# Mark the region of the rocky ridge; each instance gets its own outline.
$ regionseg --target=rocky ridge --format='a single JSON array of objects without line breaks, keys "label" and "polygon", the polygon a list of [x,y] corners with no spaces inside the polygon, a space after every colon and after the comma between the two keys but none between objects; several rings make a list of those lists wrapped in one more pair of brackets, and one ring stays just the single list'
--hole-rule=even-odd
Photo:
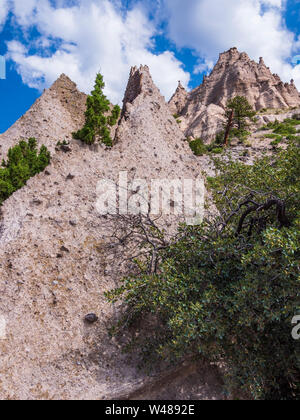
[{"label": "rocky ridge", "polygon": [[246,53],[240,53],[235,47],[221,54],[217,63],[209,76],[205,76],[202,84],[189,93],[180,85],[168,104],[173,114],[178,114],[182,124],[182,129],[187,137],[200,137],[207,141],[211,140],[222,126],[224,119],[224,109],[228,100],[236,96],[245,96],[255,110],[268,109],[287,109],[300,107],[300,95],[292,79],[290,83],[283,83],[277,74],[273,74],[264,62],[263,58],[257,63],[249,58]]},{"label": "rocky ridge", "polygon": [[[5,335],[0,336],[1,365],[0,370],[0,399],[109,399],[121,397],[181,398],[214,399],[223,398],[219,374],[215,367],[187,365],[178,370],[154,373],[150,379],[144,372],[136,370],[136,360],[128,360],[120,350],[120,343],[109,337],[107,328],[118,313],[118,306],[113,307],[106,302],[103,293],[116,285],[127,267],[124,257],[128,251],[126,242],[116,254],[112,234],[116,229],[115,219],[99,215],[96,207],[98,182],[106,178],[117,184],[119,171],[127,171],[129,182],[138,179],[162,179],[193,178],[201,173],[202,165],[191,152],[164,99],[152,81],[148,67],[132,68],[124,103],[122,117],[116,131],[116,143],[111,151],[100,145],[90,147],[71,139],[71,132],[77,130],[83,122],[85,96],[64,76],[42,95],[25,116],[0,137],[3,153],[20,139],[33,136],[52,150],[52,161],[47,170],[28,181],[27,185],[10,197],[3,205],[0,232],[0,318],[6,325]],[[168,229],[175,228],[179,217],[171,216],[161,219],[160,223]],[[57,140],[70,140],[70,150],[66,153],[55,149]],[[84,320],[89,313],[95,313],[100,320],[88,325]]]},{"label": "rocky ridge", "polygon": [[35,136],[39,144],[43,144],[47,146],[51,152],[55,152],[56,143],[65,139],[70,140],[72,131],[78,130],[84,122],[84,114],[86,106],[86,95],[78,91],[75,83],[70,80],[66,75],[62,74],[58,80],[54,83],[50,89],[44,91],[40,98],[38,98],[30,109],[11,127],[4,133],[0,135],[0,159],[6,156],[8,149],[14,145],[21,139],[27,139]]},{"label": "rocky ridge", "polygon": [[[3,205],[0,226],[0,326],[6,323],[6,335],[0,337],[1,364],[0,369],[0,399],[111,399],[116,398],[141,399],[222,399],[222,381],[217,367],[187,363],[174,370],[163,369],[153,373],[152,377],[136,369],[136,359],[129,360],[120,350],[121,343],[109,337],[107,328],[120,311],[118,305],[113,307],[106,302],[103,293],[113,288],[130,266],[125,257],[132,251],[132,242],[116,246],[114,235],[118,228],[117,219],[100,215],[96,208],[98,182],[105,179],[117,185],[120,172],[127,172],[131,198],[137,195],[133,183],[138,180],[194,179],[201,176],[204,169],[208,175],[214,174],[208,156],[194,157],[186,140],[186,136],[213,138],[224,121],[224,103],[209,103],[213,93],[201,93],[201,87],[189,93],[180,85],[168,105],[152,80],[148,66],[132,67],[125,95],[121,118],[113,129],[114,147],[110,150],[101,145],[88,146],[72,139],[71,133],[79,129],[84,121],[86,97],[67,76],[62,75],[50,89],[46,90],[26,114],[5,133],[0,136],[1,158],[5,157],[7,150],[21,139],[36,137],[40,145],[45,144],[52,152],[52,162],[46,171],[29,180],[26,186],[11,196]],[[247,146],[233,143],[231,150],[233,157],[250,164],[262,153],[272,153],[272,140],[263,138],[264,132],[252,134]],[[254,131],[267,122],[291,117],[295,111],[285,109],[285,105],[281,111],[260,113]],[[234,49],[222,55],[221,62],[230,62],[228,73],[242,62],[249,66],[245,55],[238,55]],[[173,214],[159,219],[160,226],[172,233],[181,219]],[[232,78],[233,88],[221,89],[224,81],[221,76],[219,87],[227,100],[231,94],[242,94]],[[57,141],[69,140],[69,148],[63,151],[56,147]],[[87,314],[95,314],[98,321],[91,323],[84,322]],[[264,98],[255,103],[264,103]]]}]

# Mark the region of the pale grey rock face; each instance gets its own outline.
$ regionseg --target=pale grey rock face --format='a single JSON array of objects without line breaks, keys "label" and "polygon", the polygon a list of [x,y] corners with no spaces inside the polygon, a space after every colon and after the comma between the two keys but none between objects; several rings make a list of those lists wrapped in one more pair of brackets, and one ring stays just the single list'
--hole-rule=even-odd
[{"label": "pale grey rock face", "polygon": [[268,113],[262,115],[258,114],[255,118],[257,127],[261,127],[269,123],[274,123],[275,121],[282,122],[286,119],[291,119],[295,117],[296,115],[298,119],[300,116],[300,112],[299,109],[283,112],[277,112],[274,110],[269,110]]},{"label": "pale grey rock face", "polygon": [[[96,191],[99,180],[108,179],[117,182],[120,171],[128,171],[129,180],[139,179],[193,179],[201,174],[202,165],[190,150],[183,134],[159,91],[152,80],[147,67],[132,69],[125,96],[122,117],[116,131],[116,143],[111,151],[100,145],[90,147],[71,139],[71,133],[83,125],[86,95],[80,93],[69,79],[63,76],[48,90],[18,122],[0,137],[3,154],[21,138],[36,136],[40,144],[46,144],[52,152],[52,162],[46,171],[29,180],[26,186],[11,196],[3,205],[0,226],[0,316],[6,332],[0,339],[1,364],[0,369],[0,399],[98,399],[122,396],[147,397],[213,399],[222,398],[220,380],[215,369],[190,365],[150,380],[145,373],[137,370],[135,361],[130,361],[122,354],[118,343],[109,337],[107,328],[120,309],[107,303],[102,293],[115,287],[128,267],[124,262],[129,244],[116,255],[113,245],[112,233],[116,227],[113,221],[98,214],[96,206]],[[162,225],[171,230],[176,228],[179,220],[175,215],[161,219]],[[69,138],[71,151],[64,153],[55,150],[56,142]],[[99,321],[91,324],[84,321],[87,314],[95,314]]]},{"label": "pale grey rock face", "polygon": [[221,54],[219,59],[212,72],[209,76],[205,78],[204,83],[189,94],[191,100],[198,96],[199,101],[204,105],[208,105],[212,103],[225,107],[228,100],[236,96],[245,96],[253,107],[257,110],[264,108],[286,108],[300,106],[300,96],[292,80],[290,84],[283,84],[277,74],[273,75],[261,57],[259,64],[249,58],[246,53],[240,53],[235,47],[226,52]]},{"label": "pale grey rock face", "polygon": [[[282,109],[296,107],[300,107],[300,97],[293,80],[289,83],[283,83],[277,74],[272,74],[269,68],[265,64],[263,58],[257,63],[249,58],[246,53],[240,53],[236,48],[232,48],[228,51],[221,54],[218,61],[210,75],[204,78],[203,83],[198,87],[190,92],[183,92],[181,88],[177,89],[169,104],[172,112],[176,109],[180,117],[183,122],[181,127],[186,136],[199,137],[206,141],[212,141],[216,134],[215,129],[219,129],[224,121],[224,109],[228,101],[236,96],[245,96],[256,111],[263,108],[274,109]],[[209,108],[212,104],[220,108]]]},{"label": "pale grey rock face", "polygon": [[195,118],[191,118],[188,122],[184,118],[184,123],[186,126],[185,133],[187,137],[196,138],[202,138],[208,144],[210,140],[215,139],[217,133],[223,129],[225,121],[224,109],[219,106],[212,104],[207,106],[203,105],[198,108]]},{"label": "pale grey rock face", "polygon": [[44,91],[40,98],[38,98],[31,108],[11,127],[4,133],[0,135],[0,159],[6,156],[8,149],[14,145],[21,139],[27,139],[31,137],[35,137],[39,144],[43,144],[47,146],[51,152],[55,151],[56,142],[66,139],[72,139],[71,132],[79,129],[84,122],[84,114],[86,106],[86,95],[78,91],[75,83],[70,80],[64,73],[53,85],[50,89]]},{"label": "pale grey rock face", "polygon": [[[109,337],[107,328],[114,317],[119,314],[119,306],[109,305],[102,294],[118,285],[120,279],[129,268],[124,259],[134,244],[125,244],[116,252],[112,234],[116,228],[115,220],[99,215],[96,205],[98,182],[106,178],[117,184],[120,171],[127,171],[129,181],[157,179],[161,180],[201,178],[203,168],[210,177],[215,173],[208,156],[196,158],[189,148],[186,137],[201,137],[209,141],[224,124],[224,104],[232,93],[240,92],[241,85],[230,90],[220,75],[220,84],[214,85],[207,77],[203,83],[209,87],[206,93],[199,88],[189,93],[180,85],[168,105],[153,82],[147,66],[132,67],[125,95],[121,118],[111,132],[116,144],[110,151],[100,144],[90,147],[72,139],[71,133],[83,126],[87,95],[78,92],[75,84],[63,74],[36,102],[30,110],[5,133],[0,135],[1,159],[6,156],[7,150],[22,138],[36,137],[39,145],[45,144],[52,152],[52,161],[47,170],[28,181],[27,185],[11,196],[3,205],[0,223],[0,399],[97,399],[106,398],[223,399],[220,376],[215,368],[188,363],[175,370],[165,371],[151,379],[143,372],[136,369],[136,360],[131,361],[121,353],[118,342]],[[220,57],[220,68],[242,67],[249,69],[249,78],[253,77],[252,68],[261,67],[260,78],[263,73],[269,74],[262,60],[257,64],[250,61],[247,55],[233,49]],[[274,74],[274,80],[281,90],[273,85],[266,94],[249,93],[249,98],[266,105],[266,98],[271,98],[271,105],[275,107],[274,92],[285,107],[290,96],[297,98],[293,85],[281,86],[279,77]],[[242,157],[250,164],[264,152],[272,153],[271,139],[263,139],[264,133],[259,131],[252,136],[253,147],[249,150],[250,158]],[[258,116],[257,127],[275,119],[282,120],[293,115],[299,110]],[[159,223],[171,234],[182,219],[174,215],[162,217]],[[56,151],[56,143],[65,139],[70,141],[70,151]],[[231,149],[234,157],[240,159],[245,150],[243,145],[237,145]],[[86,314],[95,315],[95,322],[85,322]],[[173,115],[178,113],[182,121],[179,125]],[[218,90],[224,94],[222,100],[215,94]]]},{"label": "pale grey rock face", "polygon": [[177,114],[181,114],[182,111],[185,106],[187,100],[188,94],[186,90],[182,85],[180,81],[179,82],[178,87],[169,102],[169,107],[173,115]]}]

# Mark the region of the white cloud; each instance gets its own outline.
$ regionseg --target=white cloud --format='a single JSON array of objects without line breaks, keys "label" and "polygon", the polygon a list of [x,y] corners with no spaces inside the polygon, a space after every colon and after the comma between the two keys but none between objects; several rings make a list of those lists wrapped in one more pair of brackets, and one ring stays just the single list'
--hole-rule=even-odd
[{"label": "white cloud", "polygon": [[[132,10],[126,11],[122,6],[121,0],[51,0],[0,0],[0,25],[5,21],[9,4],[14,15],[15,24],[21,28],[25,39],[29,39],[29,30],[36,27],[41,36],[30,41],[23,41],[23,46],[15,41],[8,42],[8,56],[15,62],[24,82],[31,86],[41,89],[48,86],[63,72],[69,75],[78,85],[81,90],[88,92],[92,87],[96,71],[100,70],[103,74],[106,82],[106,93],[113,102],[120,102],[127,82],[130,65],[148,64],[155,82],[167,98],[174,92],[179,79],[187,86],[190,75],[183,70],[182,65],[170,51],[155,55],[152,43],[153,36],[158,33],[160,20],[166,20],[168,27],[168,37],[180,48],[192,48],[199,58],[194,73],[211,70],[218,57],[219,53],[235,46],[249,54],[251,58],[258,60],[261,55],[272,71],[279,74],[285,82],[293,78],[300,90],[300,65],[293,67],[290,63],[291,56],[300,54],[300,36],[298,40],[285,26],[283,18],[287,0],[279,0],[128,0]],[[149,13],[154,19],[150,20]]]},{"label": "white cloud", "polygon": [[214,61],[206,59],[198,60],[198,62],[196,66],[194,68],[194,74],[197,74],[209,71],[213,69],[214,65]]},{"label": "white cloud", "polygon": [[35,8],[38,4],[38,0],[10,0],[12,1],[11,6],[13,12],[19,23],[19,24],[26,25],[30,24],[33,19]]},{"label": "white cloud", "polygon": [[300,90],[300,66],[294,67],[288,63],[300,43],[296,44],[294,34],[287,30],[283,18],[286,2],[285,0],[191,0],[187,1],[177,0],[161,0],[166,9],[168,24],[168,33],[170,38],[179,48],[186,47],[194,49],[202,61],[196,70],[204,70],[203,62],[209,64],[208,69],[211,63],[217,60],[219,53],[235,46],[241,51],[245,51],[254,59],[258,60],[261,55],[273,72],[278,73],[286,82],[293,78]]},{"label": "white cloud", "polygon": [[5,22],[8,12],[9,9],[8,0],[1,0],[0,5],[0,30],[1,28],[1,27]]},{"label": "white cloud", "polygon": [[[22,46],[15,41],[8,42],[8,52],[7,56],[15,62],[24,82],[33,87],[42,88],[49,85],[63,72],[67,74],[77,83],[79,88],[87,92],[91,90],[96,72],[100,70],[106,82],[106,93],[113,102],[121,102],[128,78],[130,65],[148,64],[154,80],[168,99],[175,90],[179,79],[187,86],[189,79],[189,74],[182,69],[182,64],[175,58],[174,54],[168,51],[157,55],[152,52],[152,39],[157,30],[139,6],[135,6],[131,11],[125,12],[111,0],[79,0],[72,6],[65,6],[63,1],[57,2],[63,7],[53,8],[48,0],[31,0],[24,2],[20,0],[12,0],[14,14],[17,24],[21,26],[24,32],[33,25],[39,30],[40,37],[32,41],[32,45]],[[28,51],[33,44],[38,52],[31,56]]]},{"label": "white cloud", "polygon": [[276,7],[279,8],[283,7],[284,3],[286,2],[282,0],[261,0],[261,3],[266,6]]}]

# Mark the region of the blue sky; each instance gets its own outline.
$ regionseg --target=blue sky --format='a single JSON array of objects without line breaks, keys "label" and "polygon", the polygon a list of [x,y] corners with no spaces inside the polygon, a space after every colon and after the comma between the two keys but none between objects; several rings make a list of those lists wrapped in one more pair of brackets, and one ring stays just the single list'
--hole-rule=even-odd
[{"label": "blue sky", "polygon": [[95,73],[99,70],[104,74],[107,95],[114,102],[121,102],[131,65],[148,64],[154,80],[168,100],[179,80],[190,89],[200,84],[204,73],[208,73],[218,58],[219,53],[235,46],[257,61],[262,55],[267,65],[286,82],[293,78],[300,91],[300,65],[292,65],[292,58],[300,53],[300,0],[294,0],[207,0],[19,0],[0,0],[0,54],[7,58],[7,79],[0,81],[0,98],[1,102],[0,133],[4,131],[18,119],[32,104],[45,88],[49,87],[62,72],[66,73],[76,82],[81,90],[89,92],[93,84]]}]

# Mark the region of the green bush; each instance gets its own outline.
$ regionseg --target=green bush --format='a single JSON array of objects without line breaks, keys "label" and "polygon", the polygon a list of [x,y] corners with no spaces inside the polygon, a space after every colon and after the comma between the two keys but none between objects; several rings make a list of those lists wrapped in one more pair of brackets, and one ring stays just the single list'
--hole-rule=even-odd
[{"label": "green bush", "polygon": [[279,134],[286,136],[292,134],[296,134],[297,132],[296,128],[294,126],[287,124],[281,123],[283,124],[279,124],[274,130],[274,133]]},{"label": "green bush", "polygon": [[282,140],[283,138],[284,137],[276,134],[268,134],[264,136],[264,138],[269,139]]},{"label": "green bush", "polygon": [[280,138],[278,138],[270,143],[272,146],[277,146],[282,141],[282,137]]},{"label": "green bush", "polygon": [[[300,362],[299,343],[291,337],[291,319],[300,312],[299,299],[300,223],[300,148],[291,144],[286,151],[282,151],[275,157],[264,157],[250,166],[239,162],[215,160],[219,176],[209,179],[208,185],[218,211],[199,226],[180,226],[178,239],[159,252],[158,266],[150,272],[142,268],[149,265],[139,261],[139,273],[125,278],[122,282],[121,287],[105,295],[112,302],[122,300],[124,304],[124,315],[115,327],[115,333],[131,327],[132,334],[127,336],[129,349],[140,353],[145,363],[151,366],[155,361],[163,360],[172,363],[179,362],[187,358],[205,358],[212,362],[226,362],[226,383],[229,389],[240,390],[255,399],[300,399]],[[143,327],[147,319],[147,328]]]},{"label": "green bush", "polygon": [[87,99],[87,109],[85,113],[85,124],[83,128],[77,132],[73,133],[73,138],[79,140],[80,140],[89,145],[94,144],[97,140],[109,147],[112,147],[113,143],[110,134],[110,127],[116,124],[120,114],[120,108],[117,104],[113,109],[110,116],[106,116],[110,109],[110,103],[103,92],[105,85],[102,74],[98,73],[96,77],[95,87],[91,94]]},{"label": "green bush", "polygon": [[287,140],[289,140],[289,143],[294,144],[300,145],[300,136],[298,135],[299,136],[289,135],[291,136],[287,136]]},{"label": "green bush", "polygon": [[244,129],[239,129],[235,128],[233,129],[232,130],[230,136],[231,138],[235,137],[239,139],[241,142],[245,142],[248,138],[251,133],[248,131]]},{"label": "green bush", "polygon": [[194,140],[189,142],[190,147],[193,152],[196,156],[202,156],[208,152],[207,147],[204,143],[202,139],[198,138]]},{"label": "green bush", "polygon": [[279,134],[285,136],[293,135],[297,133],[297,129],[294,127],[300,124],[299,120],[295,119],[286,119],[281,123],[276,120],[276,121],[272,123],[268,123],[268,124],[261,128],[261,130],[273,130],[273,134]]},{"label": "green bush", "polygon": [[213,149],[212,147],[211,153],[214,154],[222,154],[224,151],[224,149],[220,147],[214,147]]},{"label": "green bush", "polygon": [[65,146],[67,146],[71,143],[67,142],[69,141],[63,140],[63,142],[59,141],[57,142],[56,147]]},{"label": "green bush", "polygon": [[[215,139],[214,145],[221,146],[219,145],[224,145],[225,131],[226,130],[222,130],[218,132]],[[232,136],[231,137],[231,133],[230,131],[229,138],[229,143],[230,143]]]},{"label": "green bush", "polygon": [[50,162],[51,157],[49,152],[45,146],[41,146],[40,151],[37,150],[37,143],[35,138],[30,138],[28,142],[20,141],[19,144],[9,149],[7,161],[3,160],[0,170],[0,205],[16,191],[24,186],[29,179],[44,170]]}]

